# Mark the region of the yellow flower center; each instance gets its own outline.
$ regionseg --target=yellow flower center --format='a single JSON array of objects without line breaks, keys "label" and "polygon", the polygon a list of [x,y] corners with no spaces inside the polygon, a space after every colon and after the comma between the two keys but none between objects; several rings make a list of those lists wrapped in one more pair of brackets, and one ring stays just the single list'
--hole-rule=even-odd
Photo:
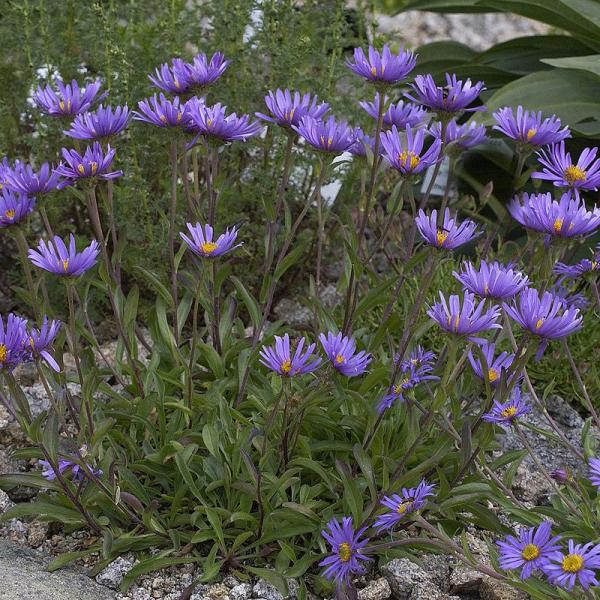
[{"label": "yellow flower center", "polygon": [[97,162],[92,161],[88,164],[90,164],[91,172],[93,175],[97,172],[97,168],[98,166]]},{"label": "yellow flower center", "polygon": [[559,234],[560,234],[563,224],[563,219],[559,218],[558,218],[554,221],[553,226],[553,228],[556,233]]},{"label": "yellow flower center", "polygon": [[211,119],[207,119],[207,127],[210,127],[212,124],[213,120]]},{"label": "yellow flower center", "polygon": [[544,319],[538,319],[535,325],[535,329],[538,330],[541,328],[544,322]]},{"label": "yellow flower center", "polygon": [[372,68],[371,66],[371,72],[372,76],[376,76],[377,72],[376,69],[377,68],[373,66]]},{"label": "yellow flower center", "polygon": [[398,505],[396,512],[401,515],[406,513],[412,506],[413,502],[411,501],[407,501]]},{"label": "yellow flower center", "polygon": [[200,247],[201,251],[205,254],[211,254],[216,250],[217,246],[218,245],[212,242],[205,242],[200,245]]},{"label": "yellow flower center", "polygon": [[523,549],[521,554],[523,559],[530,561],[536,559],[540,555],[540,551],[538,547],[534,544],[527,544]]},{"label": "yellow flower center", "polygon": [[488,371],[488,378],[490,382],[494,382],[498,379],[499,375],[498,371],[492,368],[491,367]]},{"label": "yellow flower center", "polygon": [[349,543],[343,541],[338,547],[338,556],[342,562],[348,562],[352,555],[352,551]]},{"label": "yellow flower center", "polygon": [[287,373],[289,373],[291,370],[292,365],[291,364],[291,360],[287,359],[282,363],[280,368],[282,372]]},{"label": "yellow flower center", "polygon": [[501,412],[501,416],[506,418],[510,418],[514,417],[517,411],[516,407],[514,406],[510,406],[506,408]]},{"label": "yellow flower center", "polygon": [[29,337],[29,344],[32,349],[36,348],[35,347],[35,343],[33,337]]},{"label": "yellow flower center", "polygon": [[168,122],[167,121],[167,117],[164,115],[160,115],[159,118],[160,121],[164,123]]},{"label": "yellow flower center", "polygon": [[0,344],[0,363],[4,363],[6,361],[7,355],[7,348],[5,344]]},{"label": "yellow flower center", "polygon": [[77,169],[80,174],[84,174],[85,170],[85,168],[83,164],[79,164],[77,168]]},{"label": "yellow flower center", "polygon": [[59,107],[61,111],[64,111],[65,106],[64,101],[61,100],[59,103]]},{"label": "yellow flower center", "polygon": [[179,123],[181,121],[182,117],[182,113],[180,110],[177,115],[177,122]]},{"label": "yellow flower center", "polygon": [[10,219],[14,218],[15,214],[15,212],[13,209],[9,209],[5,211],[5,216],[6,218]]},{"label": "yellow flower center", "polygon": [[458,314],[455,318],[454,327],[457,332],[459,328],[460,319],[460,317]]},{"label": "yellow flower center", "polygon": [[62,259],[62,264],[64,272],[67,272],[69,264],[69,260],[68,259],[64,259],[63,261]]},{"label": "yellow flower center", "polygon": [[402,151],[398,156],[400,162],[402,167],[407,168],[407,164],[410,171],[414,170],[419,164],[420,162],[420,157],[415,154],[414,152],[410,151]]},{"label": "yellow flower center", "polygon": [[341,364],[345,362],[345,358],[343,355],[339,354],[335,357],[335,361],[337,364]]},{"label": "yellow flower center", "polygon": [[529,141],[534,137],[537,132],[537,129],[533,128],[532,128],[528,130],[526,136],[527,141]]},{"label": "yellow flower center", "polygon": [[486,282],[484,285],[484,295],[487,295],[489,292],[489,286]]},{"label": "yellow flower center", "polygon": [[436,235],[436,242],[438,247],[442,247],[444,243],[448,236],[448,232],[438,229]]},{"label": "yellow flower center", "polygon": [[563,558],[562,563],[562,568],[564,572],[571,573],[577,573],[583,568],[584,564],[584,559],[581,555],[577,554],[569,554]]},{"label": "yellow flower center", "polygon": [[579,167],[575,165],[571,165],[565,169],[564,176],[569,185],[572,185],[579,181],[585,181],[587,176],[585,171]]},{"label": "yellow flower center", "polygon": [[596,270],[598,266],[599,263],[596,261],[591,261],[591,270]]},{"label": "yellow flower center", "polygon": [[174,87],[175,85],[176,89],[180,89],[180,83],[178,79],[176,78],[174,78]]},{"label": "yellow flower center", "polygon": [[325,138],[322,134],[320,137],[321,144],[324,146],[330,147],[333,141],[331,137],[327,138],[327,140],[325,140]]}]

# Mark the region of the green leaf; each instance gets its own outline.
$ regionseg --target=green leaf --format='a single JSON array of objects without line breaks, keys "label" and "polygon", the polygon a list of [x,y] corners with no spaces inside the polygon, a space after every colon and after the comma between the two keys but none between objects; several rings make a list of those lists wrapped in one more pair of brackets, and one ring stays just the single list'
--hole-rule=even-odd
[{"label": "green leaf", "polygon": [[255,328],[259,327],[261,319],[261,316],[258,304],[252,295],[248,292],[243,284],[237,277],[231,276],[230,278],[248,311],[252,323]]},{"label": "green leaf", "polygon": [[596,54],[594,55],[571,57],[555,59],[542,59],[542,62],[552,66],[564,69],[575,69],[588,71],[600,77],[600,54]]}]

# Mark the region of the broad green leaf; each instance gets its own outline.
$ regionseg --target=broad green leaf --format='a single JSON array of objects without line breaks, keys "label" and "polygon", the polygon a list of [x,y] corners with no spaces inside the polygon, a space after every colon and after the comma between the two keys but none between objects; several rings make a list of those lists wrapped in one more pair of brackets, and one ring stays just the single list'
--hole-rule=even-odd
[{"label": "broad green leaf", "polygon": [[582,56],[554,59],[546,58],[541,60],[543,63],[563,69],[575,69],[588,71],[600,77],[600,54],[596,54],[594,55]]}]

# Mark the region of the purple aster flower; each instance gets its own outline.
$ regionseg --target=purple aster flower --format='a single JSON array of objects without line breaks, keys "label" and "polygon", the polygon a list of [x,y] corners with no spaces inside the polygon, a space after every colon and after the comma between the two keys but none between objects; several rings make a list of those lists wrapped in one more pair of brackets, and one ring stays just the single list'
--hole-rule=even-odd
[{"label": "purple aster flower", "polygon": [[27,340],[26,320],[11,313],[7,317],[5,328],[2,316],[0,314],[0,370],[6,370],[11,371],[19,364],[27,359],[27,352],[25,348]]},{"label": "purple aster flower", "polygon": [[476,111],[485,110],[485,107],[467,108],[479,95],[485,89],[484,83],[480,81],[473,85],[470,79],[463,81],[457,79],[456,75],[445,73],[446,86],[437,86],[431,74],[416,76],[414,82],[411,86],[417,98],[405,93],[409,99],[443,115],[454,114],[461,111]]},{"label": "purple aster flower", "polygon": [[373,153],[374,149],[374,138],[365,134],[359,126],[354,131],[354,136],[355,140],[353,144],[348,148],[348,152],[358,157],[366,157],[366,147],[368,146]]},{"label": "purple aster flower", "polygon": [[[403,130],[408,126],[415,128],[423,124],[428,112],[420,106],[400,100],[396,103],[390,105],[383,115],[383,125],[389,127],[395,125],[398,129]],[[359,102],[360,106],[374,119],[378,119],[380,105],[381,99],[381,95],[377,91],[374,102]],[[383,102],[387,105],[388,97],[384,96]]]},{"label": "purple aster flower", "polygon": [[81,252],[76,252],[75,237],[70,233],[69,249],[60,237],[55,236],[51,241],[47,242],[40,240],[37,250],[29,249],[28,256],[32,263],[42,269],[60,276],[73,277],[79,276],[94,266],[100,248],[98,244],[95,240]]},{"label": "purple aster flower", "polygon": [[193,59],[192,63],[186,63],[190,85],[202,88],[211,84],[221,77],[231,61],[225,59],[224,55],[220,52],[215,52],[209,60],[205,53],[199,53]]},{"label": "purple aster flower", "polygon": [[564,139],[572,136],[567,126],[560,130],[561,124],[560,119],[554,115],[543,120],[541,112],[530,112],[519,105],[515,117],[512,107],[501,108],[492,114],[497,124],[492,127],[518,143],[535,148],[559,142]]},{"label": "purple aster flower", "polygon": [[172,100],[167,99],[162,93],[158,96],[155,94],[151,97],[138,102],[139,111],[132,111],[133,119],[151,124],[159,127],[168,128],[186,126],[189,124],[189,115],[183,103],[176,97]]},{"label": "purple aster flower", "polygon": [[478,341],[473,336],[483,331],[491,329],[502,329],[501,325],[496,322],[500,314],[500,308],[494,305],[485,311],[486,300],[481,300],[476,306],[474,294],[465,290],[461,306],[461,298],[457,295],[451,295],[448,302],[440,291],[440,302],[435,304],[426,312],[444,331],[461,336],[467,336],[469,340]]},{"label": "purple aster flower", "polygon": [[[407,370],[411,368],[427,368],[429,371],[433,369],[433,365],[436,360],[436,356],[434,352],[425,350],[421,345],[419,345],[412,350],[408,358],[408,359],[402,361],[401,365],[401,369]],[[393,361],[397,363],[400,358],[402,358],[396,355]]]},{"label": "purple aster flower", "polygon": [[15,193],[4,187],[0,192],[0,229],[14,225],[19,223],[32,212],[35,206],[35,199],[19,193]]},{"label": "purple aster flower", "polygon": [[576,544],[574,540],[568,540],[568,553],[557,551],[551,553],[547,562],[542,565],[542,569],[552,584],[571,590],[578,582],[585,590],[592,586],[598,586],[600,582],[596,579],[594,570],[600,568],[600,545],[595,545],[591,542],[586,544]]},{"label": "purple aster flower", "polygon": [[567,469],[559,468],[554,470],[550,472],[551,477],[558,483],[562,485],[565,485],[570,482],[572,477],[570,471]]},{"label": "purple aster flower", "polygon": [[525,227],[543,234],[547,234],[548,240],[552,238],[571,238],[577,236],[585,236],[594,232],[600,225],[600,208],[594,206],[592,211],[588,211],[582,199],[567,192],[562,195],[559,201],[553,199],[550,193],[529,195],[524,192],[522,204],[519,196],[515,196],[508,206],[511,216]]},{"label": "purple aster flower", "polygon": [[330,554],[320,562],[319,566],[325,567],[323,575],[326,579],[333,580],[339,586],[348,585],[352,577],[364,573],[365,569],[361,563],[372,560],[363,553],[363,549],[369,542],[368,538],[360,540],[366,529],[362,528],[354,532],[352,517],[343,517],[341,526],[336,519],[331,519],[327,525],[328,530],[323,530],[322,535],[331,547]]},{"label": "purple aster flower", "polygon": [[512,265],[506,266],[496,262],[488,264],[482,259],[478,271],[471,262],[463,262],[463,273],[453,272],[453,276],[462,284],[464,288],[474,293],[478,296],[501,300],[513,297],[527,286],[529,282],[528,277],[517,270],[513,270]]},{"label": "purple aster flower", "polygon": [[[81,481],[85,478],[86,474],[85,470],[77,463],[70,459],[59,459],[57,465],[58,472],[61,476],[67,472],[71,474],[72,479],[76,481]],[[49,481],[54,481],[57,475],[55,471],[48,461],[40,460],[39,463],[42,468],[42,476]],[[102,475],[102,471],[94,469],[91,465],[85,463],[91,473],[98,477]]]},{"label": "purple aster flower", "polygon": [[42,164],[39,170],[35,171],[31,166],[17,161],[13,169],[9,169],[4,172],[5,182],[5,186],[13,191],[32,196],[44,195],[54,191],[58,188],[60,180],[60,175],[54,171],[52,167],[47,163]]},{"label": "purple aster flower", "polygon": [[425,505],[427,497],[434,495],[433,493],[434,485],[430,485],[424,480],[421,481],[417,487],[409,488],[403,488],[400,494],[394,494],[391,496],[386,496],[381,500],[381,504],[390,510],[376,518],[373,526],[379,531],[391,529],[405,517],[410,514],[419,510]]},{"label": "purple aster flower", "polygon": [[300,121],[299,125],[291,127],[313,147],[319,151],[339,153],[348,150],[355,141],[355,134],[353,129],[344,121],[337,122],[332,115],[326,121],[315,119],[309,116],[305,116]]},{"label": "purple aster flower", "polygon": [[584,294],[577,292],[572,293],[570,289],[561,282],[557,282],[549,290],[553,295],[557,297],[564,309],[578,309],[583,311],[588,307],[589,303]]},{"label": "purple aster flower", "polygon": [[[484,125],[480,125],[474,122],[470,122],[458,125],[454,119],[446,123],[445,140],[448,149],[458,153],[462,151],[476,146],[483,143],[487,139],[486,134],[486,129]],[[441,122],[434,122],[428,131],[435,137],[441,139],[442,135],[442,126]]]},{"label": "purple aster flower", "polygon": [[[490,384],[495,385],[500,383],[503,371],[508,371],[514,360],[516,355],[503,351],[495,358],[495,344],[486,342],[479,346],[485,359],[485,366],[478,356],[476,359],[472,351],[469,351],[468,358],[475,374],[482,380],[487,380]],[[487,371],[485,378],[484,371]]]},{"label": "purple aster flower", "polygon": [[327,356],[331,363],[337,371],[346,376],[351,377],[360,375],[364,373],[371,358],[371,354],[364,351],[356,352],[356,344],[354,339],[343,336],[341,332],[335,335],[331,332],[328,332],[327,336],[320,334],[319,339]]},{"label": "purple aster flower", "polygon": [[203,227],[198,221],[195,226],[190,223],[186,223],[191,238],[180,232],[180,237],[184,240],[193,253],[202,258],[215,258],[221,256],[242,245],[242,243],[235,244],[238,233],[238,228],[234,226],[230,229],[226,229],[215,241],[213,238],[213,227],[206,223]]},{"label": "purple aster flower", "polygon": [[506,303],[502,305],[507,314],[523,328],[538,336],[547,339],[555,339],[569,335],[580,329],[583,319],[578,309],[565,308],[561,299],[548,291],[544,291],[541,296],[537,290],[530,288],[522,291],[512,305]]},{"label": "purple aster flower", "polygon": [[600,459],[594,458],[589,458],[589,479],[592,484],[596,487],[600,489]]},{"label": "purple aster flower", "polygon": [[368,57],[361,48],[354,48],[354,63],[349,59],[346,60],[346,66],[369,82],[380,84],[394,84],[404,79],[414,68],[416,64],[416,56],[409,50],[403,50],[396,54],[392,53],[386,43],[381,52],[369,46],[368,50]]},{"label": "purple aster flower", "polygon": [[404,131],[402,137],[394,124],[391,129],[380,134],[380,140],[383,147],[382,154],[391,166],[404,176],[408,176],[418,174],[428,167],[436,163],[441,157],[441,143],[440,139],[435,139],[427,151],[423,153],[425,133],[422,128],[414,130],[408,125]]},{"label": "purple aster flower", "polygon": [[275,336],[275,345],[270,347],[264,346],[259,353],[261,357],[259,362],[274,371],[280,375],[290,377],[311,372],[318,368],[322,361],[320,357],[313,356],[313,354],[316,344],[312,343],[304,351],[305,338],[301,337],[297,342],[295,351],[293,357],[291,353],[289,335],[285,334],[283,338],[279,336]]},{"label": "purple aster flower", "polygon": [[244,141],[260,133],[263,127],[258,121],[252,121],[249,115],[237,116],[235,112],[226,116],[226,107],[218,103],[212,106],[208,106],[201,100],[192,98],[186,105],[190,120],[188,129],[197,134],[190,146],[194,145],[200,135],[225,142],[238,141]]},{"label": "purple aster flower", "polygon": [[329,111],[329,104],[324,102],[318,104],[318,98],[316,95],[312,96],[307,93],[302,95],[296,90],[293,95],[288,89],[282,90],[278,88],[275,92],[269,91],[267,96],[265,96],[265,103],[272,116],[269,116],[259,112],[255,113],[257,117],[283,127],[287,127],[298,126],[303,117],[308,116],[314,119],[320,119]]},{"label": "purple aster flower", "polygon": [[520,578],[524,580],[530,577],[535,570],[540,570],[548,560],[550,554],[560,549],[559,541],[561,536],[552,537],[551,529],[552,523],[544,520],[538,527],[521,528],[518,538],[509,534],[504,541],[497,542],[499,549],[499,565],[503,570],[521,569]]},{"label": "purple aster flower", "polygon": [[592,259],[584,259],[573,265],[568,265],[559,261],[553,269],[554,273],[561,275],[569,279],[574,279],[585,275],[589,273],[594,273],[600,270],[600,257],[595,257]]},{"label": "purple aster flower", "polygon": [[[4,186],[8,183],[8,177],[11,173],[12,169],[6,156],[0,163],[0,190],[2,190]],[[20,164],[18,160],[16,166]]]},{"label": "purple aster flower", "polygon": [[472,220],[467,219],[460,224],[453,218],[451,218],[449,209],[445,208],[443,223],[439,226],[437,225],[438,219],[438,213],[435,208],[428,216],[421,208],[416,219],[416,224],[422,237],[426,243],[435,247],[443,249],[451,250],[471,241],[482,233],[477,230],[477,226]]},{"label": "purple aster flower", "polygon": [[44,317],[41,327],[38,329],[32,327],[29,331],[29,347],[32,357],[40,357],[56,372],[60,371],[59,365],[48,351],[57,335],[61,325],[60,321],[56,320],[49,321],[47,317]]},{"label": "purple aster flower", "polygon": [[507,428],[515,421],[531,411],[531,407],[526,403],[522,396],[521,389],[518,385],[512,391],[510,399],[502,404],[495,399],[490,412],[484,414],[481,418],[487,422],[497,424]]},{"label": "purple aster flower", "polygon": [[147,76],[155,87],[165,92],[175,94],[184,94],[188,92],[191,86],[190,73],[190,66],[179,58],[173,58],[170,67],[167,62],[155,69],[154,75],[150,74]]},{"label": "purple aster flower", "polygon": [[597,191],[600,180],[600,158],[596,160],[597,147],[584,149],[575,164],[572,159],[570,153],[565,151],[565,144],[564,140],[557,144],[553,144],[548,151],[542,151],[538,153],[539,161],[544,168],[540,171],[532,173],[531,177],[551,181],[555,186],[574,189],[576,193],[580,190],[590,190]]},{"label": "purple aster flower", "polygon": [[82,179],[97,179],[108,180],[117,178],[123,175],[122,170],[110,171],[111,166],[115,155],[115,150],[107,144],[106,153],[98,142],[94,142],[92,146],[88,146],[82,156],[78,151],[62,148],[62,154],[67,164],[61,162],[55,170],[55,173],[68,179],[58,184],[59,189]]},{"label": "purple aster flower", "polygon": [[76,139],[89,140],[94,140],[105,139],[116,135],[127,128],[128,124],[129,110],[127,106],[118,106],[113,110],[112,106],[103,107],[102,104],[93,112],[88,112],[77,115],[71,124],[71,129],[62,132],[68,136]]},{"label": "purple aster flower", "polygon": [[[62,81],[58,80],[55,83],[59,91],[55,91],[50,85],[46,85],[45,89],[39,86],[33,96],[33,100],[41,111],[49,115],[57,117],[66,116],[72,116],[83,112],[89,109],[96,99],[101,85],[100,81],[96,81],[88,85],[84,88],[80,89],[78,83],[74,80],[69,84],[64,85]],[[98,101],[105,97],[106,92],[97,99]]]}]

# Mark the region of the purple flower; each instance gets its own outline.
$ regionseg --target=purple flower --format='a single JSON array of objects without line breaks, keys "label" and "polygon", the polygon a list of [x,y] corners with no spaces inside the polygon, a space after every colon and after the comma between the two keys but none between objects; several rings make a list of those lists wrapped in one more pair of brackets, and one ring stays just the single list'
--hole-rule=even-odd
[{"label": "purple flower", "polygon": [[563,308],[568,309],[572,309],[576,308],[584,311],[588,306],[590,304],[584,294],[579,292],[571,293],[571,290],[567,286],[562,283],[557,282],[549,290],[562,304]]},{"label": "purple flower", "polygon": [[4,187],[0,192],[0,229],[14,225],[20,222],[32,212],[35,206],[35,199],[20,193],[15,193]]},{"label": "purple flower", "polygon": [[555,339],[569,335],[580,329],[583,319],[578,309],[564,308],[563,301],[552,293],[544,291],[541,296],[537,290],[530,288],[522,291],[512,305],[506,303],[502,305],[507,314],[523,328],[538,336],[547,339]]},{"label": "purple flower", "polygon": [[404,79],[414,68],[416,64],[416,56],[409,50],[405,50],[401,51],[397,54],[393,54],[386,43],[381,52],[369,45],[367,57],[361,48],[354,48],[354,63],[349,59],[346,60],[346,66],[369,82],[383,84],[394,84]]},{"label": "purple flower", "polygon": [[501,300],[513,297],[527,286],[529,282],[528,277],[519,271],[513,270],[512,265],[505,266],[497,262],[489,264],[482,259],[478,271],[471,262],[463,262],[463,273],[453,272],[453,276],[462,284],[464,288],[474,293],[478,296]]},{"label": "purple flower", "polygon": [[496,322],[500,314],[500,308],[494,305],[485,311],[486,300],[481,300],[476,306],[475,295],[465,290],[461,307],[461,298],[457,295],[450,295],[448,303],[440,290],[440,302],[435,304],[426,312],[444,331],[461,336],[466,336],[473,341],[478,341],[473,336],[483,331],[491,329],[502,329],[501,325]]},{"label": "purple flower", "polygon": [[348,152],[358,157],[366,157],[366,147],[368,146],[373,153],[374,149],[374,138],[365,134],[359,126],[354,131],[354,136],[355,140],[353,144],[348,148]]},{"label": "purple flower", "polygon": [[[411,103],[400,100],[399,102],[390,105],[383,115],[383,124],[388,127],[395,125],[398,129],[403,130],[408,126],[415,128],[423,123],[428,112],[421,107]],[[374,119],[378,119],[380,105],[381,99],[381,95],[377,91],[374,102],[359,102],[360,106]],[[384,96],[383,103],[387,103],[388,97]]]},{"label": "purple flower", "polygon": [[386,496],[381,500],[381,504],[390,510],[376,518],[373,526],[380,531],[392,528],[406,516],[421,509],[425,504],[427,497],[432,496],[435,485],[429,485],[425,480],[421,480],[418,486],[413,488],[403,488],[400,494],[394,494],[391,496]]},{"label": "purple flower", "polygon": [[512,107],[501,108],[492,114],[497,124],[492,128],[521,144],[534,148],[538,148],[542,146],[559,142],[564,139],[571,137],[570,130],[566,127],[560,130],[561,124],[560,119],[554,115],[542,120],[542,113],[525,110],[519,104],[515,118]]},{"label": "purple flower", "polygon": [[133,119],[151,124],[159,127],[168,128],[187,126],[189,123],[189,116],[188,112],[177,96],[172,100],[167,99],[162,92],[158,97],[155,95],[138,103],[139,111],[133,111]]},{"label": "purple flower", "polygon": [[[490,384],[495,385],[500,383],[503,371],[508,371],[514,360],[515,356],[514,354],[503,351],[496,357],[494,356],[495,352],[495,344],[486,342],[479,346],[485,359],[485,366],[479,358],[475,358],[472,351],[469,351],[468,358],[475,374],[481,379],[487,380]],[[484,371],[486,371],[486,375],[484,378]]]},{"label": "purple flower", "polygon": [[589,479],[592,484],[596,487],[600,489],[600,459],[594,458],[589,458]]},{"label": "purple flower", "polygon": [[[95,100],[101,85],[100,81],[96,81],[88,85],[82,89],[79,88],[77,81],[73,80],[70,84],[64,84],[61,80],[54,81],[59,92],[57,92],[48,84],[44,90],[40,85],[37,90],[33,95],[33,100],[41,111],[49,115],[57,117],[66,116],[72,116],[88,110]],[[107,95],[103,94],[97,99],[100,100]]]},{"label": "purple flower", "polygon": [[203,226],[198,221],[195,226],[190,223],[186,223],[191,239],[181,232],[180,237],[184,240],[193,253],[202,258],[215,258],[221,256],[242,245],[242,243],[234,245],[237,238],[238,230],[235,226],[230,229],[228,229],[215,240],[213,238],[213,227],[207,223]]},{"label": "purple flower", "polygon": [[225,59],[224,55],[220,52],[215,52],[209,60],[205,53],[199,53],[193,58],[192,63],[186,63],[188,73],[188,77],[190,85],[202,88],[211,84],[221,77],[231,61]]},{"label": "purple flower", "polygon": [[331,115],[326,121],[315,119],[309,116],[305,116],[300,121],[299,125],[291,127],[309,144],[319,151],[339,153],[349,149],[355,141],[355,135],[353,129],[344,121],[336,122],[335,118]]},{"label": "purple flower", "polygon": [[574,189],[576,193],[580,190],[597,190],[600,183],[600,158],[596,160],[597,147],[584,149],[575,164],[572,159],[570,153],[565,151],[565,144],[564,140],[557,144],[553,144],[548,151],[542,151],[538,153],[539,161],[544,168],[540,171],[532,173],[531,177],[551,181],[555,186]]},{"label": "purple flower", "polygon": [[557,262],[553,270],[555,273],[561,275],[569,279],[574,279],[585,275],[589,273],[594,273],[600,270],[600,256],[597,256],[592,259],[584,259],[573,265],[567,265],[561,262]]},{"label": "purple flower", "polygon": [[595,545],[591,542],[586,544],[576,544],[574,540],[568,540],[568,551],[565,555],[559,551],[551,553],[547,562],[542,565],[542,569],[552,584],[571,590],[577,582],[585,589],[599,585],[594,570],[600,568],[600,545]]},{"label": "purple flower", "polygon": [[499,565],[503,570],[521,569],[520,578],[524,580],[530,577],[533,571],[541,569],[543,565],[547,563],[550,554],[560,549],[559,541],[561,536],[552,537],[551,530],[552,522],[544,521],[536,528],[521,528],[518,538],[511,535],[507,536],[504,541],[497,542],[499,549]]},{"label": "purple flower", "polygon": [[350,584],[352,576],[364,573],[365,569],[361,563],[372,560],[361,551],[370,542],[368,538],[361,540],[366,528],[362,528],[354,532],[352,517],[343,517],[341,526],[336,519],[331,519],[327,525],[328,530],[322,530],[322,536],[330,546],[330,554],[320,562],[319,566],[325,567],[323,575],[326,579],[333,580],[338,586]]},{"label": "purple flower", "polygon": [[263,127],[258,121],[251,121],[249,115],[243,115],[239,117],[234,112],[226,116],[226,107],[218,103],[213,106],[208,106],[202,101],[193,97],[186,105],[190,121],[187,128],[197,134],[191,145],[195,143],[200,135],[225,142],[236,141],[245,141],[261,132]]},{"label": "purple flower", "polygon": [[501,403],[495,399],[490,412],[484,414],[481,418],[487,422],[497,424],[506,428],[510,426],[513,422],[531,411],[531,407],[523,399],[520,386],[516,386],[513,390],[510,398],[507,402]]},{"label": "purple flower", "polygon": [[60,321],[56,320],[49,321],[45,316],[40,329],[32,328],[29,331],[29,347],[32,358],[41,357],[56,372],[60,371],[59,365],[48,351],[57,335],[61,325]]},{"label": "purple flower", "polygon": [[32,263],[42,269],[60,276],[71,277],[76,277],[93,267],[100,249],[98,244],[95,240],[81,252],[76,252],[75,237],[70,233],[69,249],[60,237],[55,236],[51,241],[47,242],[40,240],[37,250],[29,249],[28,256]]},{"label": "purple flower", "polygon": [[560,468],[554,470],[550,472],[551,477],[559,484],[564,485],[571,481],[571,475],[569,470]]},{"label": "purple flower", "polygon": [[154,75],[150,74],[147,76],[155,87],[167,93],[179,94],[183,94],[188,92],[191,86],[190,71],[189,65],[179,58],[173,58],[170,67],[167,62],[155,69]]},{"label": "purple flower", "polygon": [[[421,345],[419,345],[411,351],[408,359],[402,361],[401,365],[401,369],[407,370],[410,368],[426,368],[430,371],[433,367],[433,363],[436,361],[436,356],[434,352],[425,350]],[[393,360],[397,363],[402,358],[396,355]]]},{"label": "purple flower", "polygon": [[122,170],[110,171],[111,166],[115,155],[115,150],[108,145],[105,153],[102,147],[98,142],[94,142],[92,146],[88,146],[83,155],[74,150],[62,149],[62,154],[66,164],[61,162],[55,170],[55,173],[66,178],[69,181],[63,182],[58,185],[59,189],[73,183],[78,180],[92,178],[97,179],[108,180],[117,178],[123,175]]},{"label": "purple flower", "polygon": [[437,225],[438,219],[438,213],[435,208],[428,216],[421,208],[416,219],[416,224],[422,237],[426,243],[435,247],[442,249],[452,250],[472,240],[482,232],[477,231],[477,226],[472,220],[467,219],[460,224],[453,218],[451,218],[449,209],[446,208],[444,215],[443,223],[439,226]]},{"label": "purple flower", "polygon": [[421,129],[414,130],[407,126],[402,137],[394,124],[391,129],[380,134],[380,140],[383,147],[382,154],[391,166],[405,176],[415,175],[437,162],[441,155],[441,143],[439,139],[434,140],[428,150],[423,153],[425,132]]},{"label": "purple flower", "polygon": [[77,115],[71,124],[71,129],[62,132],[66,135],[76,139],[89,140],[94,140],[105,139],[116,135],[128,127],[129,110],[127,106],[117,106],[114,110],[110,105],[106,107],[100,106],[93,112],[88,112]]},{"label": "purple flower", "polygon": [[52,192],[58,188],[60,180],[60,175],[53,170],[51,166],[47,163],[42,164],[39,171],[34,171],[32,167],[18,161],[13,169],[7,169],[4,173],[6,187],[14,191],[31,196],[43,195]]},{"label": "purple flower", "polygon": [[406,97],[443,115],[453,114],[462,111],[474,111],[485,110],[485,107],[467,108],[479,95],[485,89],[484,83],[480,81],[473,85],[470,79],[463,81],[457,79],[456,75],[445,73],[446,86],[437,86],[431,74],[416,76],[414,82],[411,86],[417,98],[405,93]]},{"label": "purple flower", "polygon": [[600,208],[594,206],[593,211],[588,211],[582,199],[567,192],[561,196],[560,201],[553,200],[551,194],[523,194],[523,202],[521,203],[519,196],[515,196],[508,206],[508,210],[512,217],[525,227],[543,234],[547,234],[548,238],[571,238],[577,236],[583,236],[593,233],[600,225]]},{"label": "purple flower", "polygon": [[291,355],[289,335],[285,334],[283,338],[279,336],[275,336],[275,343],[274,347],[263,346],[260,352],[261,359],[259,362],[282,376],[290,377],[311,372],[318,368],[323,359],[312,355],[317,344],[311,343],[303,353],[305,338],[301,337],[297,342],[295,351],[293,356]]},{"label": "purple flower", "polygon": [[[73,480],[77,481],[81,481],[85,478],[86,474],[85,470],[77,463],[70,459],[59,459],[57,466],[58,472],[61,476],[69,471]],[[49,481],[54,481],[58,475],[48,461],[40,460],[39,463],[43,469],[42,476]],[[96,470],[87,463],[85,463],[89,471],[93,474],[98,477],[102,475],[102,470]]]},{"label": "purple flower", "polygon": [[319,339],[329,360],[336,370],[342,374],[349,377],[357,376],[363,374],[367,366],[371,359],[371,354],[364,351],[356,352],[356,344],[354,339],[343,336],[341,332],[335,335],[331,332],[328,332],[327,336],[320,334]]},{"label": "purple flower", "polygon": [[[470,122],[458,125],[454,119],[446,123],[445,138],[445,142],[449,150],[453,150],[456,153],[476,146],[482,143],[486,140],[486,129],[484,125],[480,125],[474,122]],[[435,137],[441,139],[443,128],[441,122],[434,122],[430,128],[430,133]]]},{"label": "purple flower", "polygon": [[2,316],[0,314],[0,370],[6,370],[11,371],[19,364],[27,359],[27,352],[25,348],[27,340],[26,320],[11,313],[7,317],[5,328]]},{"label": "purple flower", "polygon": [[299,125],[300,121],[303,117],[308,116],[314,119],[320,119],[329,111],[329,104],[324,102],[318,104],[318,98],[307,93],[302,95],[296,90],[293,95],[288,89],[282,90],[278,88],[275,92],[269,91],[267,96],[265,96],[265,103],[272,116],[269,116],[259,112],[255,113],[257,117],[276,124],[283,127],[290,127]]}]

